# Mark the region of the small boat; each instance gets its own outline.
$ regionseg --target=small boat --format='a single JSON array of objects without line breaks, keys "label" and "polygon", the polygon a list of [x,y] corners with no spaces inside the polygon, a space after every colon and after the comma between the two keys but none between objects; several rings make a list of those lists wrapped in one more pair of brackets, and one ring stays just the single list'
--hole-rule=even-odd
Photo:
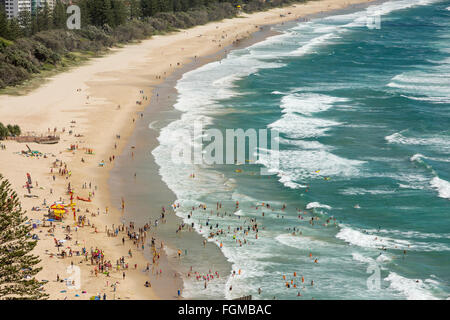
[{"label": "small boat", "polygon": [[36,142],[39,144],[56,144],[60,141],[58,140],[37,140]]},{"label": "small boat", "polygon": [[91,202],[91,199],[87,198],[85,198],[77,196],[77,200],[79,200],[87,202]]}]

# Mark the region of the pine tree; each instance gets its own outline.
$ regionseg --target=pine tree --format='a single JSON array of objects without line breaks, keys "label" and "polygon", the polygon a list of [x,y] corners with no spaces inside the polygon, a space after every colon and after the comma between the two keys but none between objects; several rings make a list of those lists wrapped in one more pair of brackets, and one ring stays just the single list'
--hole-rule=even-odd
[{"label": "pine tree", "polygon": [[122,24],[126,22],[128,14],[127,13],[127,9],[123,0],[111,0],[112,9],[114,20],[112,27],[115,27]]},{"label": "pine tree", "polygon": [[17,194],[12,190],[9,182],[0,174],[0,299],[42,299],[47,298],[47,295],[41,291],[42,282],[37,281],[34,277],[42,268],[36,266],[40,261],[38,257],[30,253],[36,245],[36,241],[30,239],[29,234],[32,228],[31,225],[25,224],[27,218],[22,210]]},{"label": "pine tree", "polygon": [[44,6],[38,8],[37,13],[38,27],[39,31],[48,30],[52,28],[52,19],[51,12],[50,10],[47,2],[45,2]]},{"label": "pine tree", "polygon": [[180,1],[181,3],[181,11],[187,11],[190,7],[190,1],[188,0],[182,0]]},{"label": "pine tree", "polygon": [[81,0],[76,2],[76,4],[80,7],[81,19],[81,27],[83,28],[89,25],[95,25],[95,23],[91,21],[92,15],[91,9],[92,11],[92,9],[88,0]]},{"label": "pine tree", "polygon": [[22,34],[27,37],[32,35],[32,19],[31,12],[24,10],[25,11],[20,11],[18,16],[18,20],[22,29]]},{"label": "pine tree", "polygon": [[9,40],[15,40],[23,35],[22,34],[22,33],[20,25],[17,18],[13,18],[9,20],[8,25],[8,33],[6,38]]},{"label": "pine tree", "polygon": [[147,17],[151,15],[150,2],[150,0],[141,0],[141,11],[142,17]]},{"label": "pine tree", "polygon": [[173,3],[173,11],[175,12],[182,11],[182,9],[183,9],[181,0],[174,0]]},{"label": "pine tree", "polygon": [[43,18],[42,8],[41,7],[37,7],[35,13],[35,17],[37,25],[37,32],[42,31],[44,30],[45,26],[45,22]]},{"label": "pine tree", "polygon": [[147,17],[155,15],[156,13],[160,12],[159,3],[159,1],[157,0],[143,0],[141,1],[142,13],[143,17]]},{"label": "pine tree", "polygon": [[172,0],[159,0],[159,4],[158,5],[161,12],[165,12],[172,11],[173,9],[173,4]]},{"label": "pine tree", "polygon": [[114,13],[112,7],[111,0],[102,0],[101,14],[100,18],[102,22],[102,25],[106,25],[111,26],[111,27],[115,25],[114,20]]},{"label": "pine tree", "polygon": [[35,13],[32,14],[32,19],[31,24],[32,34],[36,34],[39,30],[39,28],[37,18],[37,14]]},{"label": "pine tree", "polygon": [[8,131],[7,128],[3,125],[4,124],[0,122],[0,140],[4,140],[4,137],[5,139],[8,135]]},{"label": "pine tree", "polygon": [[3,5],[1,3],[0,6],[0,37],[7,38],[9,33],[8,24],[8,22],[5,9]]},{"label": "pine tree", "polygon": [[140,0],[126,0],[126,5],[128,8],[129,17],[131,20],[134,19],[141,17],[142,13],[141,8],[141,4]]},{"label": "pine tree", "polygon": [[16,136],[20,136],[21,134],[21,130],[19,126],[17,125],[13,125],[14,135]]},{"label": "pine tree", "polygon": [[53,26],[56,28],[65,28],[67,19],[66,8],[63,3],[59,0],[58,0],[55,5],[54,7],[52,16],[53,20]]}]

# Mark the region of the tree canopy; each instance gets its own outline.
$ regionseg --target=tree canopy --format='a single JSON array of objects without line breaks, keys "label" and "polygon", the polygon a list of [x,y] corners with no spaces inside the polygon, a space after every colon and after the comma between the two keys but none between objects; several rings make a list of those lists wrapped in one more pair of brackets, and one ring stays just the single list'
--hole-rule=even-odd
[{"label": "tree canopy", "polygon": [[40,261],[38,257],[30,253],[36,246],[37,242],[31,238],[30,233],[32,229],[31,225],[26,223],[28,219],[22,209],[17,194],[12,190],[9,182],[0,174],[0,299],[42,299],[47,297],[42,288],[43,283],[36,280],[35,276],[42,268],[36,266]]}]

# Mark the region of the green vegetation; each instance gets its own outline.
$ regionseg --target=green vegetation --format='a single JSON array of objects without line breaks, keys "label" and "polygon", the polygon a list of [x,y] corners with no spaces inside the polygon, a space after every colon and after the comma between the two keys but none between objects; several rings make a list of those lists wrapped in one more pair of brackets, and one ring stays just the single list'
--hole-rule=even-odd
[{"label": "green vegetation", "polygon": [[21,132],[21,130],[19,126],[17,125],[11,125],[9,124],[5,127],[0,121],[0,140],[4,140],[5,137],[10,136],[20,136]]},{"label": "green vegetation", "polygon": [[97,54],[115,46],[137,40],[147,39],[153,35],[190,27],[237,16],[239,12],[238,5],[246,12],[258,11],[294,2],[293,0],[135,0],[74,0],[73,3],[79,6],[81,11],[81,30],[67,30],[66,22],[69,15],[65,13],[68,7],[59,0],[52,11],[46,5],[32,14],[28,12],[21,12],[18,18],[7,20],[4,8],[0,7],[0,89],[22,84],[40,74],[62,69],[75,64],[73,52],[83,53],[92,52]]},{"label": "green vegetation", "polygon": [[42,288],[43,283],[36,280],[34,277],[42,268],[36,266],[40,261],[37,256],[30,254],[37,242],[31,239],[30,234],[32,228],[31,224],[26,224],[27,218],[22,210],[17,194],[12,190],[9,182],[0,174],[0,299],[43,299],[48,297],[43,293]]}]

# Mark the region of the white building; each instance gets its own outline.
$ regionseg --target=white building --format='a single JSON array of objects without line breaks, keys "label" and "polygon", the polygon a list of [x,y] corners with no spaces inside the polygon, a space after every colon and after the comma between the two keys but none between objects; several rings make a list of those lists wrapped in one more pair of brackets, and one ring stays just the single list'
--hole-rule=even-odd
[{"label": "white building", "polygon": [[55,6],[56,0],[0,0],[0,3],[4,3],[5,8],[7,17],[10,19],[14,17],[18,17],[20,11],[27,11],[35,13],[38,7],[44,7],[46,2],[50,10],[53,10],[54,6]]},{"label": "white building", "polygon": [[56,3],[56,0],[32,0],[32,10],[33,10],[37,7],[41,7],[41,8],[45,6],[45,3],[47,3],[50,10],[54,10],[53,9]]},{"label": "white building", "polygon": [[18,16],[19,12],[23,11],[27,11],[31,12],[31,0],[5,0],[5,8],[7,17],[10,19]]}]

